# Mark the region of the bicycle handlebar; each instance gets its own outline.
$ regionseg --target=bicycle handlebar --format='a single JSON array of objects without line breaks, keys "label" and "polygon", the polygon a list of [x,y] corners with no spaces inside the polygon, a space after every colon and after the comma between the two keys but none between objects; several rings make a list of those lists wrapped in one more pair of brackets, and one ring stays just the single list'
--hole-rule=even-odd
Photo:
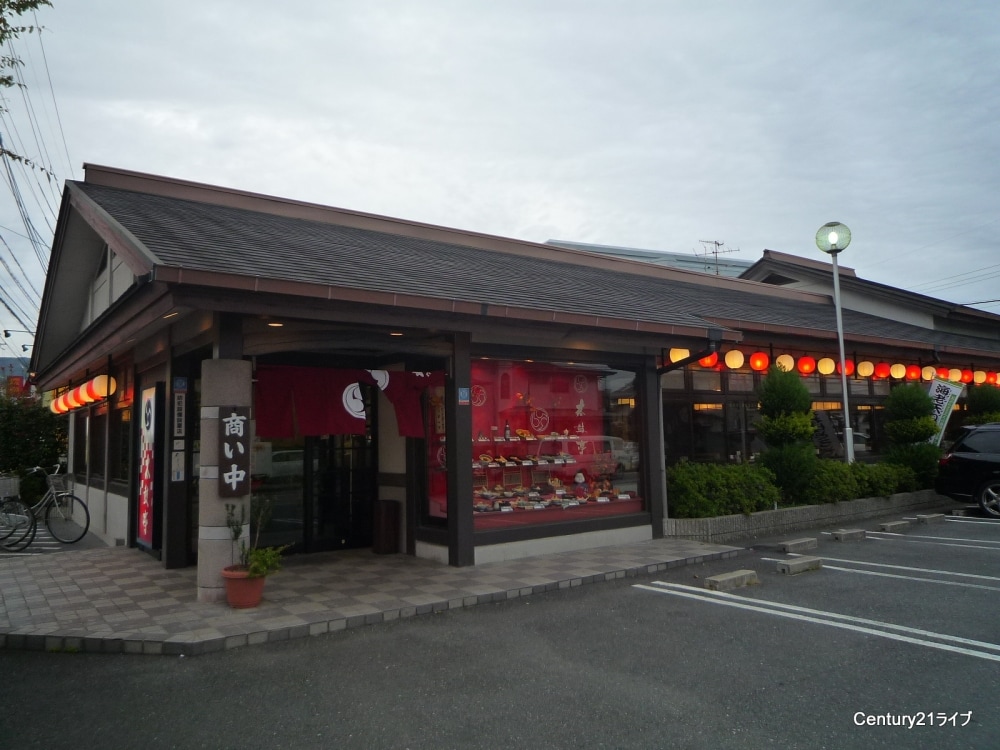
[{"label": "bicycle handlebar", "polygon": [[[35,466],[27,472],[30,474],[39,473],[39,472],[45,475],[48,475],[48,473],[44,468],[39,466]],[[53,467],[54,469],[53,474],[58,474],[62,464],[57,464]]]}]

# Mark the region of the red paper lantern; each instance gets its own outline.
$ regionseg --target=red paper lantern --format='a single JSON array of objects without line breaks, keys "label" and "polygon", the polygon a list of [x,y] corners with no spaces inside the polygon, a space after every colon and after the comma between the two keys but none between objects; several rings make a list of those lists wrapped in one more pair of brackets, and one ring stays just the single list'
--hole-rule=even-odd
[{"label": "red paper lantern", "polygon": [[756,352],[751,355],[749,360],[750,368],[755,371],[763,371],[767,369],[770,361],[767,353],[763,352]]},{"label": "red paper lantern", "polygon": [[937,370],[937,378],[944,380],[949,380],[949,368],[939,367]]},{"label": "red paper lantern", "polygon": [[[855,371],[855,364],[853,360],[849,359],[845,359],[844,364],[844,368],[846,371],[847,376],[852,376]],[[840,362],[837,362],[836,369],[838,374],[841,374],[842,370]]]},{"label": "red paper lantern", "polygon": [[718,352],[714,352],[709,355],[698,360],[699,365],[706,368],[710,368],[715,366],[718,361]]},{"label": "red paper lantern", "polygon": [[891,372],[891,367],[888,363],[884,362],[879,362],[875,367],[874,374],[876,378],[884,379],[889,377]]},{"label": "red paper lantern", "polygon": [[911,364],[906,367],[905,379],[910,380],[921,380],[922,370],[919,365]]},{"label": "red paper lantern", "polygon": [[974,375],[972,370],[964,369],[961,372],[960,382],[965,383],[972,383]]},{"label": "red paper lantern", "polygon": [[997,385],[997,373],[992,371],[988,371],[986,381],[988,384]]},{"label": "red paper lantern", "polygon": [[797,365],[799,372],[804,375],[812,374],[816,369],[816,360],[810,356],[804,356],[799,358]]}]

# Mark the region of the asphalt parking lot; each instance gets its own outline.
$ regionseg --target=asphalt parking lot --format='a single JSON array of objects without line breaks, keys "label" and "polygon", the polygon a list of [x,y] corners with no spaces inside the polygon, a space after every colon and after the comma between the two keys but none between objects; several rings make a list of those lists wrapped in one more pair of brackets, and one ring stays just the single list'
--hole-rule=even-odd
[{"label": "asphalt parking lot", "polygon": [[[873,636],[1000,663],[1000,630],[995,617],[1000,589],[1000,520],[986,518],[970,510],[968,517],[944,516],[922,522],[912,515],[909,525],[898,531],[881,531],[879,523],[861,524],[865,538],[840,541],[832,529],[803,535],[817,540],[817,548],[796,553],[782,553],[782,542],[801,538],[798,534],[755,542],[750,555],[741,557],[738,568],[755,571],[759,583],[720,593],[705,588],[704,578],[733,570],[736,565],[714,564],[677,572],[642,587],[651,593],[688,599],[709,606],[720,606],[868,634]],[[779,572],[780,562],[815,556],[821,560],[822,568],[793,575]]]},{"label": "asphalt parking lot", "polygon": [[[866,522],[864,541],[836,541],[829,528],[793,535],[816,538],[823,568],[794,576],[777,572],[777,561],[795,558],[778,550],[778,539],[761,541],[736,558],[372,626],[188,659],[75,653],[0,652],[0,667],[11,679],[0,692],[34,695],[32,712],[8,713],[4,734],[20,746],[71,747],[143,746],[162,747],[569,748],[990,748],[1000,746],[1000,727],[995,698],[1000,688],[1000,633],[996,627],[1000,522],[970,516],[911,525],[901,533],[882,533],[878,521]],[[737,569],[753,569],[760,582],[720,594],[705,589],[706,578]],[[85,724],[94,744],[81,743],[77,729]]]}]

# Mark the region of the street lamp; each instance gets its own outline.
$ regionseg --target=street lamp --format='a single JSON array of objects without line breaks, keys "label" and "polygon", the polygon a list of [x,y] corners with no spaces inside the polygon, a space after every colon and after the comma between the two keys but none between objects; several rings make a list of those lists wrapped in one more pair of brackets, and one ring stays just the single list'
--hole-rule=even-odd
[{"label": "street lamp", "polygon": [[830,255],[832,259],[834,295],[839,348],[844,422],[844,456],[847,463],[854,463],[854,444],[849,412],[847,374],[840,295],[837,255],[849,245],[851,240],[851,232],[847,226],[838,222],[829,222],[821,227],[816,234],[816,244],[820,250]]}]

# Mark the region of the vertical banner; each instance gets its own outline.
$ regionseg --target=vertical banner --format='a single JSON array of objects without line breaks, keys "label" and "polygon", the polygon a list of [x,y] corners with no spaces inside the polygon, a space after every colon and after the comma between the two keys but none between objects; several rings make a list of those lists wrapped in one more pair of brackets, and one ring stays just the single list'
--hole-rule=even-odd
[{"label": "vertical banner", "polygon": [[938,426],[938,432],[928,441],[935,445],[940,445],[943,434],[954,407],[964,388],[964,384],[941,380],[936,378],[931,381],[928,392],[932,399],[934,404],[933,416]]},{"label": "vertical banner", "polygon": [[156,386],[142,390],[141,396],[140,417],[140,443],[138,497],[137,542],[140,547],[152,550],[154,525],[155,455],[155,438]]},{"label": "vertical banner", "polygon": [[219,497],[242,497],[248,495],[250,490],[249,408],[245,407],[219,407],[219,477],[218,491]]}]

